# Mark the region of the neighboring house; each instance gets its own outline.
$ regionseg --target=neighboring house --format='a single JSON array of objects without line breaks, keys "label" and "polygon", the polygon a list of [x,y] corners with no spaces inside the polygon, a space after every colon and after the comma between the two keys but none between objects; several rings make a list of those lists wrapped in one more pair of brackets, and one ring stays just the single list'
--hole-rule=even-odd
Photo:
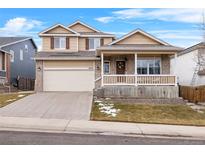
[{"label": "neighboring house", "polygon": [[205,85],[205,44],[204,42],[200,42],[202,43],[199,43],[179,52],[175,57],[172,57],[171,62],[172,73],[177,75],[178,77],[178,81],[180,85],[188,85],[188,86],[192,85],[196,86],[201,85]]},{"label": "neighboring house", "polygon": [[34,56],[37,50],[37,48],[32,38],[28,37],[0,37],[0,82],[3,83],[7,83],[15,85],[17,84],[17,77],[19,76],[29,78],[35,78],[35,65]]},{"label": "neighboring house", "polygon": [[88,25],[79,21],[78,21],[66,27],[60,24],[51,27],[40,33],[39,35],[42,39],[42,51],[38,52],[36,56],[36,91],[91,91],[94,89],[105,96],[113,95],[114,96],[149,97],[178,97],[178,92],[177,81],[175,75],[170,74],[170,56],[183,49],[171,45],[139,29],[135,30],[116,40],[114,35],[108,34],[95,29]]}]

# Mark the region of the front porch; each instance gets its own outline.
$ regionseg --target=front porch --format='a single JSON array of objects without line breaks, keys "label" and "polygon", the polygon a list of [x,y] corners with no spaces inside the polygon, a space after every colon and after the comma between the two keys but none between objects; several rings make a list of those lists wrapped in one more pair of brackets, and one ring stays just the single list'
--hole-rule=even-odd
[{"label": "front porch", "polygon": [[101,52],[101,86],[114,86],[121,85],[130,86],[128,85],[135,86],[177,86],[177,77],[174,75],[170,74],[170,60],[169,56],[174,54],[172,53],[163,53],[159,52],[142,54],[143,53],[134,53],[136,52],[129,53],[131,52],[116,53],[108,52],[110,53]]},{"label": "front porch", "polygon": [[6,66],[6,53],[0,51],[0,84],[5,83],[7,81]]}]

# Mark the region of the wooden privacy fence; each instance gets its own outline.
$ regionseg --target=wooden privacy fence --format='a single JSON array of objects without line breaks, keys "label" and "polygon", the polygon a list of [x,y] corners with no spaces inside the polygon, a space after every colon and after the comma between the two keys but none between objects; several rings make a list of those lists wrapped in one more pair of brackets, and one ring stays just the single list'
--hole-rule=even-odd
[{"label": "wooden privacy fence", "polygon": [[21,90],[34,90],[35,80],[30,78],[19,77],[18,80],[18,89]]},{"label": "wooden privacy fence", "polygon": [[197,103],[198,102],[205,102],[205,86],[193,86],[195,87],[191,86],[179,86],[179,96],[186,100],[187,100],[191,102]]}]

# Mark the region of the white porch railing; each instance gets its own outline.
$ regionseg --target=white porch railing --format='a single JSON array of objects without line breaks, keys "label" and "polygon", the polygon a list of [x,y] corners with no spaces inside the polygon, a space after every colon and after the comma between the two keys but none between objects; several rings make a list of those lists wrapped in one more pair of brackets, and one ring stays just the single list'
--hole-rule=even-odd
[{"label": "white porch railing", "polygon": [[162,74],[158,75],[127,75],[129,74],[123,75],[118,75],[114,74],[112,75],[103,75],[102,78],[102,84],[105,85],[170,85],[174,86],[177,85],[177,79],[175,75],[166,75]]}]

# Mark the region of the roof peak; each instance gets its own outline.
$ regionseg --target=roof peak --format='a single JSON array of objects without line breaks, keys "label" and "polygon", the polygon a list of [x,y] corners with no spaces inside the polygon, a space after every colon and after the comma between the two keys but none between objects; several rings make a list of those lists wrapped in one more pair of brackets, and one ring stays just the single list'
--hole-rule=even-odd
[{"label": "roof peak", "polygon": [[95,28],[80,20],[77,20],[67,26],[68,27],[70,28],[71,27],[76,24],[80,24],[95,31],[97,32],[101,32],[101,31]]},{"label": "roof peak", "polygon": [[133,35],[134,34],[138,32],[156,41],[164,45],[170,45],[170,44],[160,39],[145,31],[139,28],[135,29],[124,35],[118,39],[110,43],[109,45],[112,45],[122,40],[123,40],[128,37]]}]

